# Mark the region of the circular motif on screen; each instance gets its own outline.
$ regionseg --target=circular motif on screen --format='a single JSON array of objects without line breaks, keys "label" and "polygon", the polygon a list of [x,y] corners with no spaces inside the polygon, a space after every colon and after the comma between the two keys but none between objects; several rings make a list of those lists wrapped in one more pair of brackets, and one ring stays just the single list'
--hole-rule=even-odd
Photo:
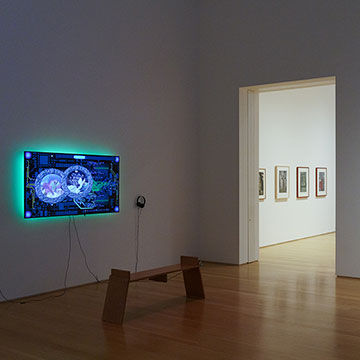
[{"label": "circular motif on screen", "polygon": [[62,186],[67,196],[68,196],[74,199],[79,199],[84,197],[91,191],[93,183],[93,179],[90,172],[83,166],[76,165],[70,167],[65,170],[63,179],[62,180]]},{"label": "circular motif on screen", "polygon": [[40,200],[47,203],[54,204],[60,202],[64,200],[66,196],[64,189],[63,191],[62,182],[64,173],[57,169],[52,168],[41,171],[36,178],[35,183],[35,191]]}]

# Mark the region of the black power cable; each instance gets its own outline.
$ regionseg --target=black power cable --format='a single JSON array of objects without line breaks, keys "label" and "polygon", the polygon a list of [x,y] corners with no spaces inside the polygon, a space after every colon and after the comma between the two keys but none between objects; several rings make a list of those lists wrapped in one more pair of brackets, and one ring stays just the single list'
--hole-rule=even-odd
[{"label": "black power cable", "polygon": [[139,207],[137,209],[137,215],[136,222],[135,227],[136,225],[135,234],[135,246],[136,258],[135,267],[135,271],[136,273],[138,269],[139,255],[139,243],[140,225],[140,218],[142,210],[142,209],[143,208]]},{"label": "black power cable", "polygon": [[100,281],[97,275],[94,274],[91,270],[88,264],[86,255],[83,249],[79,236],[75,220],[74,216],[72,216],[73,220],[73,225],[75,229],[77,240],[80,250],[83,256],[85,265],[88,271],[95,279],[99,284]]},{"label": "black power cable", "polygon": [[[69,216],[68,229],[68,235],[69,243],[67,260],[63,286],[64,287],[61,293],[56,295],[52,295],[37,299],[33,299],[26,301],[22,301],[18,302],[13,300],[8,299],[4,294],[0,288],[0,295],[5,301],[9,303],[20,304],[25,304],[33,302],[38,302],[50,299],[59,297],[64,296],[67,290],[67,283],[68,275],[70,264],[72,248],[71,224],[71,216]],[[79,247],[84,259],[85,265],[90,274],[95,278],[98,283],[100,282],[98,278],[91,270],[88,264],[86,255],[83,249],[78,232],[74,216],[72,216],[74,229],[75,229],[76,235],[77,240]]]},{"label": "black power cable", "polygon": [[55,298],[61,297],[65,295],[67,288],[67,284],[68,272],[70,264],[72,248],[71,226],[71,218],[69,215],[68,232],[68,236],[69,242],[68,253],[67,262],[63,285],[64,287],[63,291],[60,294],[56,295],[52,295],[42,298],[38,299],[34,299],[26,301],[22,301],[18,303],[22,304],[25,304],[33,302],[38,302],[50,299]]},{"label": "black power cable", "polygon": [[0,288],[0,293],[1,297],[6,301],[4,302],[13,303],[18,303],[15,301],[11,300],[6,297],[1,289]]}]

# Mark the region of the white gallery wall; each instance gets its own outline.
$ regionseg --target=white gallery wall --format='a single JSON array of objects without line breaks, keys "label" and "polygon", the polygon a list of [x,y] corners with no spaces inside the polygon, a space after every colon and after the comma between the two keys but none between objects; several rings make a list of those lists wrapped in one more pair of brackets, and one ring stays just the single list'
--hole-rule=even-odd
[{"label": "white gallery wall", "polygon": [[[335,130],[335,85],[329,85],[297,89],[267,92],[259,94],[259,168],[266,168],[266,199],[259,202],[259,246],[265,246],[335,231]],[[275,166],[290,166],[290,177],[289,199],[280,201],[275,199]],[[305,166],[310,168],[309,177],[309,187],[310,193],[308,198],[296,199],[296,166]],[[327,167],[328,183],[326,197],[317,198],[315,194],[315,167]]]},{"label": "white gallery wall", "polygon": [[247,194],[239,191],[239,141],[239,88],[249,86],[332,76],[336,76],[336,170],[337,174],[336,211],[336,275],[360,277],[360,194],[356,191],[360,178],[359,140],[360,136],[360,70],[359,23],[360,1],[316,0],[290,1],[216,0],[208,1],[202,0],[200,12],[200,87],[199,91],[200,99],[200,239],[201,258],[209,260],[233,263],[239,263],[240,256],[239,243],[239,201],[247,201]]},{"label": "white gallery wall", "polygon": [[[121,188],[120,197],[121,211],[116,214],[76,217],[79,234],[91,269],[102,279],[108,278],[111,267],[133,270],[135,262],[135,197],[140,194],[146,195],[147,202],[141,216],[140,231],[139,270],[176,263],[181,255],[198,255],[198,204],[195,200],[199,194],[197,173],[198,168],[197,91],[197,40],[198,5],[190,1],[127,1],[109,0],[105,2],[94,0],[66,1],[12,1],[2,1],[0,15],[1,73],[0,140],[1,160],[0,164],[2,197],[0,203],[0,288],[8,298],[14,298],[63,288],[68,248],[68,221],[66,217],[24,220],[22,206],[22,162],[24,150],[109,154],[117,154],[121,157],[120,180]],[[95,281],[87,271],[78,246],[74,242],[67,285],[72,286]]]}]

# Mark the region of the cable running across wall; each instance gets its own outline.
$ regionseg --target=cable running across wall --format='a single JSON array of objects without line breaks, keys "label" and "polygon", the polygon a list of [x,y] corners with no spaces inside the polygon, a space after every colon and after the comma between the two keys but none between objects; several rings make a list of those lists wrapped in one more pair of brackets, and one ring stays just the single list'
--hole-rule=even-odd
[{"label": "cable running across wall", "polygon": [[37,302],[59,297],[64,296],[67,290],[67,283],[70,264],[72,249],[71,221],[73,220],[73,225],[75,230],[76,236],[77,241],[84,260],[85,265],[88,271],[95,279],[99,283],[100,281],[97,276],[90,268],[88,264],[86,254],[82,246],[74,216],[69,216],[68,227],[68,253],[66,262],[66,266],[63,284],[63,289],[61,293],[56,295],[52,295],[44,297],[37,299],[33,299],[26,301],[27,300],[21,301],[17,301],[11,300],[5,296],[2,290],[0,288],[0,295],[5,301],[9,303],[20,304],[25,304],[33,302]]},{"label": "cable running across wall", "polygon": [[136,228],[135,231],[135,251],[136,255],[135,266],[135,272],[139,271],[138,270],[139,256],[139,245],[140,227],[140,220],[142,209],[143,208],[137,208],[137,215],[135,223]]},{"label": "cable running across wall", "polygon": [[78,232],[78,231],[75,220],[74,216],[72,216],[73,220],[73,224],[76,234],[77,241],[81,252],[83,256],[85,265],[88,271],[94,278],[99,284],[100,281],[97,275],[91,270],[88,264],[86,255],[83,249]]}]

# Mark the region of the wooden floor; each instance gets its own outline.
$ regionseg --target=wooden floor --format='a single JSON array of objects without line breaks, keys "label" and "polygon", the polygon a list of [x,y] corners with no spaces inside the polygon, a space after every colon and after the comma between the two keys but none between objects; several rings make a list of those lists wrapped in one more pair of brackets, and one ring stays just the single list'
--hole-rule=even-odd
[{"label": "wooden floor", "polygon": [[120,326],[102,322],[101,317],[106,288],[106,284],[92,285],[69,290],[64,297],[25,305],[9,304],[0,304],[0,359],[42,359],[46,360],[99,359],[182,359],[217,359],[307,359],[360,359],[360,279],[336,278],[334,272],[334,234],[264,248],[260,250],[260,262],[241,266],[220,265],[207,263],[202,267],[202,271],[207,300],[186,301],[181,275],[172,279],[168,284],[145,281],[130,284],[128,304],[124,325]]}]

